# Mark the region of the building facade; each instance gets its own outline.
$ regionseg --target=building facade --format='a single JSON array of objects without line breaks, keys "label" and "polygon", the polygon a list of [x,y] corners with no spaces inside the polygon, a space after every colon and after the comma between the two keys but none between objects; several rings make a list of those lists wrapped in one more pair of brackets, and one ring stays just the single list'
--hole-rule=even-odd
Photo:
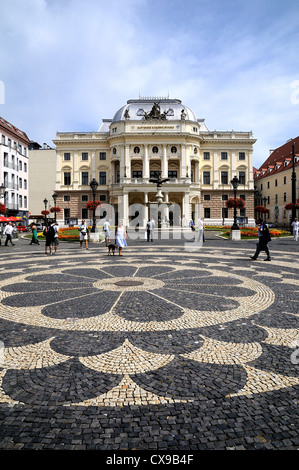
[{"label": "building facade", "polygon": [[1,138],[0,145],[0,173],[1,175],[0,184],[5,186],[5,190],[4,199],[1,200],[5,205],[8,210],[6,216],[16,216],[21,217],[24,221],[28,220],[28,213],[29,209],[28,202],[29,178],[29,167],[28,148],[30,143],[27,134],[0,116],[0,134]]},{"label": "building facade", "polygon": [[271,211],[266,216],[268,221],[276,223],[280,226],[285,227],[289,226],[292,213],[284,208],[286,205],[292,202],[292,184],[293,162],[293,144],[295,144],[294,163],[294,167],[296,175],[296,199],[299,199],[299,137],[292,139],[276,149],[271,151],[269,156],[259,169],[255,169],[254,174],[254,181],[256,193],[255,200],[255,206],[262,205]]},{"label": "building facade", "polygon": [[[234,195],[231,180],[235,175],[240,179],[236,197],[245,198],[246,206],[239,215],[250,225],[254,225],[254,190],[252,158],[254,139],[251,132],[217,131],[209,131],[203,119],[197,119],[193,111],[177,99],[155,98],[142,98],[134,100],[130,100],[116,112],[112,119],[104,119],[97,132],[58,132],[55,141],[57,157],[56,164],[56,191],[58,198],[57,204],[62,208],[59,223],[63,224],[91,218],[86,208],[86,202],[93,199],[89,183],[94,177],[98,183],[96,198],[103,203],[101,215],[106,211],[109,218],[121,218],[126,225],[138,218],[139,225],[144,226],[148,218],[153,217],[159,225],[164,224],[187,226],[191,218],[196,222],[203,216],[206,224],[214,225],[223,224],[231,225],[233,221],[233,210],[226,208],[225,201]],[[157,187],[151,180],[155,175],[159,171],[162,178],[167,180],[162,187],[163,201],[164,205],[156,206]]]},{"label": "building facade", "polygon": [[45,143],[41,145],[36,142],[31,141],[29,147],[29,161],[30,159],[29,176],[30,182],[29,197],[30,219],[37,221],[38,217],[43,217],[40,211],[45,210],[45,205],[44,201],[46,201],[47,210],[50,210],[55,204],[52,196],[55,190],[56,174],[56,150]]}]

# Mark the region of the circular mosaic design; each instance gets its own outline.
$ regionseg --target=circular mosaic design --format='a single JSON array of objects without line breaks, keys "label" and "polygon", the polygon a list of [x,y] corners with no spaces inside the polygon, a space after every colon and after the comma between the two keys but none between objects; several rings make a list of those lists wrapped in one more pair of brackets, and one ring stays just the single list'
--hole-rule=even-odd
[{"label": "circular mosaic design", "polygon": [[[275,301],[275,294],[262,278],[246,275],[242,270],[222,269],[214,267],[214,263],[186,264],[186,260],[178,258],[176,262],[166,256],[156,264],[140,258],[138,262],[116,263],[99,262],[91,258],[88,266],[78,261],[68,268],[62,261],[57,267],[30,271],[14,277],[0,279],[0,319],[24,330],[24,343],[5,348],[5,355],[0,375],[0,402],[13,403],[50,403],[65,406],[114,406],[191,402],[201,397],[218,397],[243,396],[270,391],[299,384],[297,376],[285,375],[268,367],[265,350],[277,344],[276,330],[255,325],[254,318],[262,312],[269,310]],[[298,330],[290,328],[285,334],[285,345],[297,338]],[[27,386],[36,392],[26,394]]]}]

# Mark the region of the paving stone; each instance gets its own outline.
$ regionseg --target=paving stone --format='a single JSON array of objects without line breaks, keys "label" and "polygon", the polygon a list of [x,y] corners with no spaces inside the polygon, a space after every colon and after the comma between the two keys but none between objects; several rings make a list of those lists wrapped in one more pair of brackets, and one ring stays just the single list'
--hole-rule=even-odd
[{"label": "paving stone", "polygon": [[184,240],[158,240],[148,248],[143,241],[130,241],[122,259],[107,257],[106,249],[102,244],[91,245],[87,255],[80,252],[76,244],[60,243],[58,257],[44,257],[43,246],[31,248],[20,239],[16,246],[0,252],[0,340],[3,344],[4,358],[0,364],[0,448],[14,450],[24,449],[107,450],[133,449],[154,451],[171,450],[191,451],[204,450],[299,450],[298,417],[299,365],[291,360],[299,337],[298,322],[299,300],[298,247],[292,239],[274,240],[271,247],[272,263],[264,263],[262,258],[254,262],[248,258],[254,251],[255,243],[248,241],[234,242],[217,238],[215,233],[207,232],[205,246],[196,250],[186,249]]}]

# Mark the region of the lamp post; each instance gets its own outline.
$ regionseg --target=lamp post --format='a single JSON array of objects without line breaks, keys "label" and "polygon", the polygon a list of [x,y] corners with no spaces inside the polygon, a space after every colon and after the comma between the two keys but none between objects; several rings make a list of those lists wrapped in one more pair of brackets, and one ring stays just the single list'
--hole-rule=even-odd
[{"label": "lamp post", "polygon": [[[47,208],[48,200],[45,198],[43,201],[45,207],[45,211],[47,211]],[[47,215],[45,212],[45,223],[47,226]]]},{"label": "lamp post", "polygon": [[292,212],[292,218],[291,223],[293,222],[296,216],[296,206],[295,208],[296,200],[296,181],[295,162],[295,143],[293,143],[292,146],[292,174],[291,178],[292,184],[292,205],[293,203]]},{"label": "lamp post", "polygon": [[[55,192],[54,192],[52,196],[52,197],[54,201],[54,206],[56,209],[56,203],[58,196]],[[55,210],[54,215],[55,213],[54,218],[56,224],[56,211]]]},{"label": "lamp post", "polygon": [[[232,187],[233,185],[234,195],[234,199],[236,199],[237,195],[236,197],[237,189],[239,184],[239,180],[237,176],[233,176],[235,177],[231,180]],[[235,206],[234,209],[234,222],[232,226],[231,230],[238,230],[240,229],[237,223],[237,210]]]},{"label": "lamp post", "polygon": [[[94,177],[93,179],[90,183],[90,186],[93,193],[93,201],[95,204],[96,189],[97,191],[98,184]],[[96,233],[97,231],[96,223],[95,210],[95,206],[93,209],[93,225],[91,231],[92,233]]]}]

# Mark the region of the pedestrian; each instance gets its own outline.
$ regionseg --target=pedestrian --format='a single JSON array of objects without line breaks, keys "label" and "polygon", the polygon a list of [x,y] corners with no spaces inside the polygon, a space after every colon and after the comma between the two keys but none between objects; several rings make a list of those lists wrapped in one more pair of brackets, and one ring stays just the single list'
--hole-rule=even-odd
[{"label": "pedestrian", "polygon": [[127,243],[126,240],[128,239],[126,230],[124,226],[122,221],[119,221],[119,223],[115,230],[115,242],[119,249],[119,256],[123,256],[121,252],[122,252],[122,248],[127,247]]},{"label": "pedestrian", "polygon": [[189,225],[192,231],[194,232],[195,230],[195,228],[193,220],[191,219],[189,223]]},{"label": "pedestrian", "polygon": [[110,224],[108,220],[106,219],[105,223],[104,224],[103,229],[105,233],[105,240],[106,244],[109,243],[110,243]]},{"label": "pedestrian", "polygon": [[85,219],[82,219],[81,224],[78,228],[79,228],[80,234],[80,247],[82,250],[83,246],[83,240],[85,243],[85,247],[88,251],[88,228]]},{"label": "pedestrian", "polygon": [[253,256],[249,256],[254,260],[255,260],[257,259],[261,251],[265,251],[267,256],[268,257],[264,260],[267,261],[271,261],[270,252],[269,254],[268,244],[271,240],[271,238],[267,224],[261,219],[259,219],[258,222],[258,240],[259,240],[257,245],[256,252]]},{"label": "pedestrian", "polygon": [[154,229],[153,225],[152,220],[149,219],[147,223],[147,241],[148,243],[151,239],[151,242],[153,242],[153,227]]},{"label": "pedestrian", "polygon": [[14,243],[12,241],[12,237],[13,229],[12,224],[10,221],[6,226],[3,233],[6,237],[5,246],[8,246],[8,242],[10,242],[13,247],[14,245]]},{"label": "pedestrian", "polygon": [[30,226],[30,228],[32,232],[32,238],[30,244],[30,245],[35,244],[41,245],[40,244],[40,243],[38,239],[37,232],[37,228],[35,224],[36,223],[31,223]]},{"label": "pedestrian", "polygon": [[291,225],[292,226],[294,239],[296,241],[298,241],[298,235],[299,223],[297,218],[295,218]]},{"label": "pedestrian", "polygon": [[45,253],[47,256],[48,252],[48,247],[49,249],[49,253],[52,254],[51,238],[53,233],[51,234],[49,230],[49,226],[46,224],[43,231],[43,235],[46,237],[45,246]]},{"label": "pedestrian", "polygon": [[57,253],[59,243],[58,230],[58,224],[57,222],[53,222],[50,227],[50,231],[52,225],[54,230],[54,235],[52,240],[51,242],[52,248],[54,245],[54,255],[58,254]]},{"label": "pedestrian", "polygon": [[199,238],[200,238],[202,234],[202,241],[205,242],[204,230],[203,217],[202,219],[199,219],[198,223],[198,225],[199,235],[200,233]]}]

